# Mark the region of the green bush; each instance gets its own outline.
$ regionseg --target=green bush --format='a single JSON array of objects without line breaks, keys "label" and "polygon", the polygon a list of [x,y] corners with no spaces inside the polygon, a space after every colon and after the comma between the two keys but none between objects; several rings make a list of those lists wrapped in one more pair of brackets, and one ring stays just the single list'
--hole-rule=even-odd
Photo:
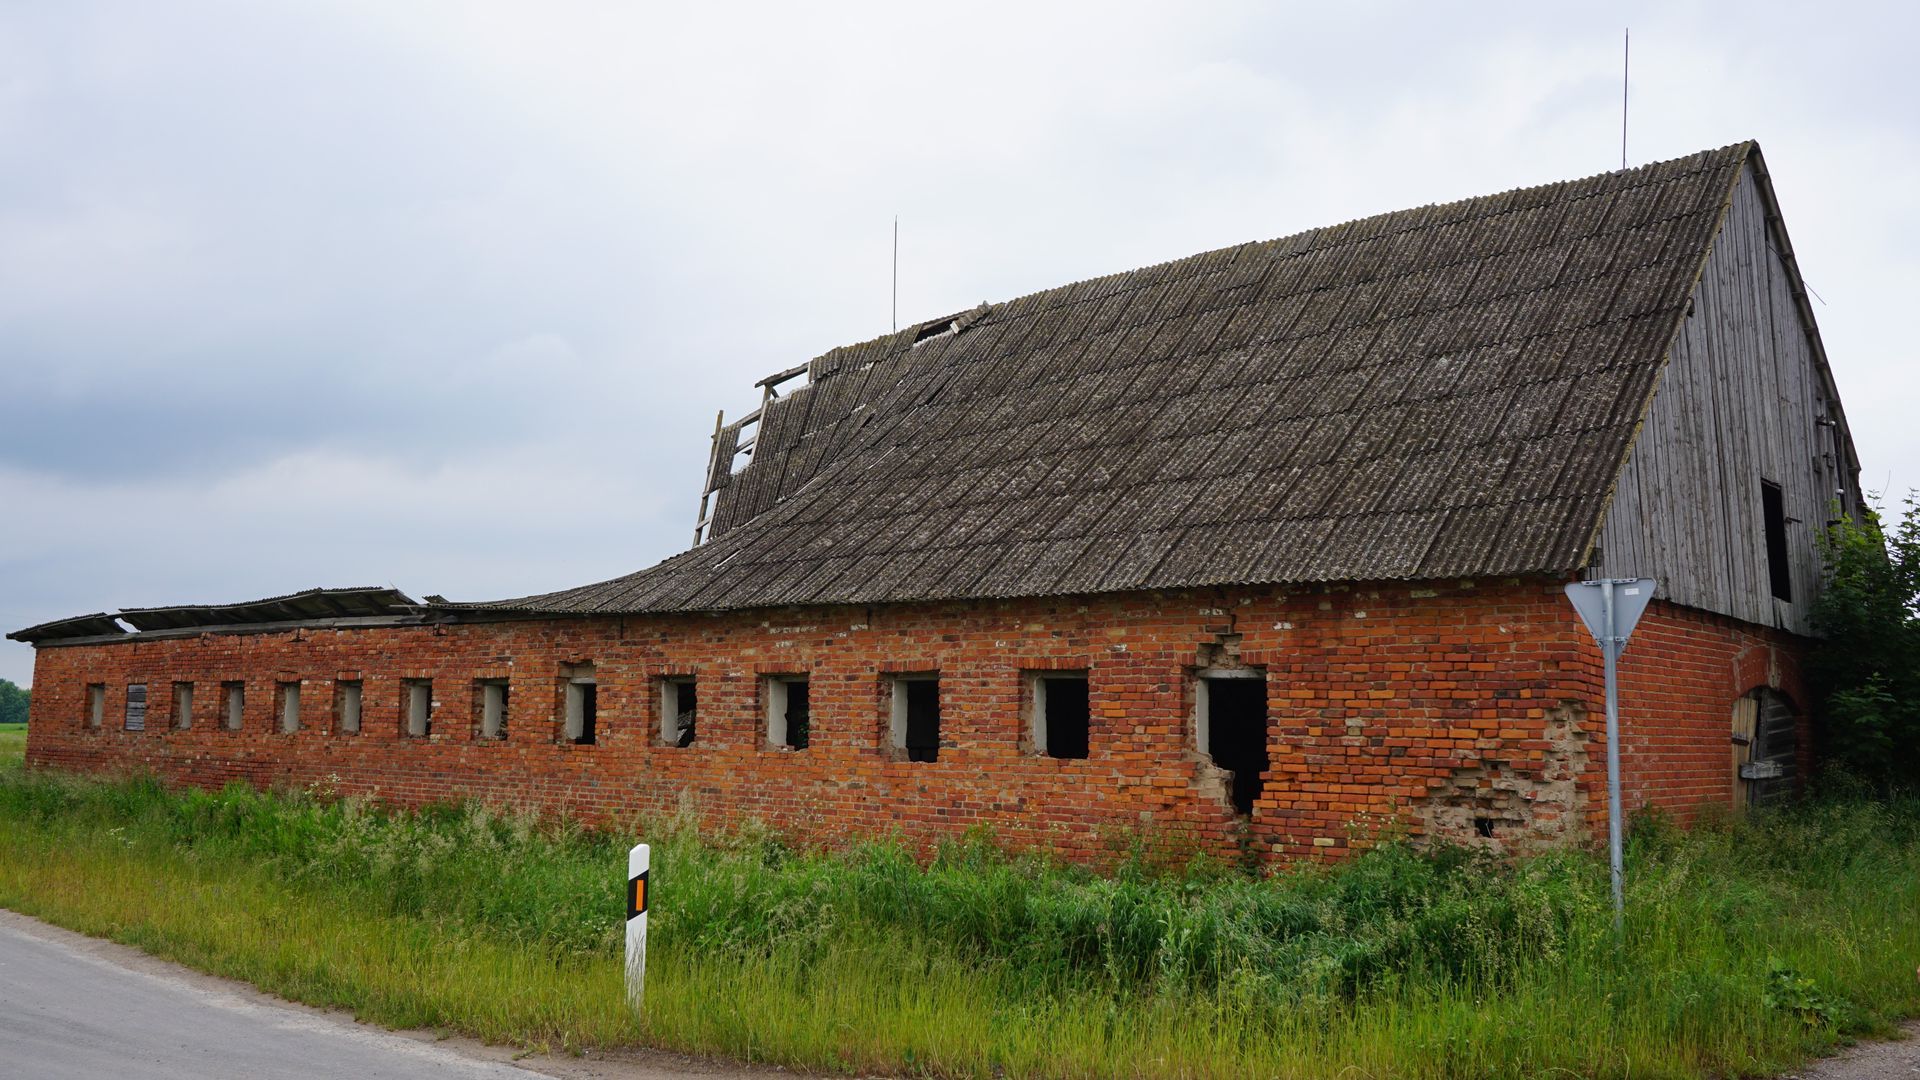
[{"label": "green bush", "polygon": [[1808,671],[1820,719],[1820,755],[1825,763],[1880,794],[1920,786],[1920,501],[1910,494],[1897,526],[1889,533],[1877,508],[1869,511],[1863,524],[1844,519],[1829,529],[1824,547],[1826,579],[1812,610],[1813,626],[1822,639],[1810,656]]}]

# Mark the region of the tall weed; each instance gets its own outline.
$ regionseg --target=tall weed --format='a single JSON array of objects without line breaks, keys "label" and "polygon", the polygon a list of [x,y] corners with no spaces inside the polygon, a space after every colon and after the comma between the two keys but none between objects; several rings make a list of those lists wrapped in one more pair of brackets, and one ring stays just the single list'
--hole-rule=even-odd
[{"label": "tall weed", "polygon": [[[1338,865],[1259,874],[1197,860],[1181,867],[1137,859],[1110,875],[999,849],[984,835],[942,846],[922,861],[898,842],[803,850],[756,829],[716,835],[673,821],[602,832],[472,805],[402,812],[321,792],[168,791],[150,780],[97,781],[41,772],[0,772],[0,902],[47,907],[53,886],[24,860],[55,855],[136,861],[148,874],[240,883],[355,921],[390,927],[431,965],[451,941],[513,957],[496,995],[473,1007],[440,984],[383,990],[378,1015],[457,1025],[497,1039],[621,1042],[635,1038],[803,1065],[968,1074],[1000,1068],[1064,1075],[1149,1075],[1156,1059],[1172,1074],[1334,1070],[1343,1061],[1416,1076],[1456,1069],[1514,1076],[1547,1069],[1692,1075],[1704,1070],[1751,1070],[1920,1010],[1920,804],[1829,803],[1682,831],[1654,819],[1638,823],[1628,849],[1629,921],[1624,941],[1613,936],[1605,862],[1581,851],[1504,862],[1459,850],[1389,844]],[[652,968],[665,983],[638,1029],[611,1003],[528,989],[566,970],[582,995],[614,994],[622,939],[624,850],[639,837],[653,844]],[[322,956],[279,959],[301,991],[366,1007]],[[1616,1061],[1595,1047],[1631,1045]]]}]

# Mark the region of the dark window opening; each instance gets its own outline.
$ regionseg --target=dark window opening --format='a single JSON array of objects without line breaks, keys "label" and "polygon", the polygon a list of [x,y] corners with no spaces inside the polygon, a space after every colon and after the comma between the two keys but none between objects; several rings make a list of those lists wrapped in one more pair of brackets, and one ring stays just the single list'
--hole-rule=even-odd
[{"label": "dark window opening", "polygon": [[810,686],[807,678],[775,677],[767,683],[768,702],[769,740],[773,745],[798,750],[805,750],[810,742]]},{"label": "dark window opening", "polygon": [[1783,601],[1792,602],[1792,587],[1783,493],[1780,484],[1763,480],[1761,486],[1769,572],[1772,597]]},{"label": "dark window opening", "polygon": [[940,738],[940,709],[939,682],[937,678],[904,678],[895,681],[894,700],[896,747],[905,751],[906,760],[914,762],[937,762]]},{"label": "dark window opening", "polygon": [[684,748],[692,745],[698,735],[696,730],[698,703],[696,680],[692,677],[676,677],[661,680],[661,706],[662,740],[666,745]]},{"label": "dark window opening", "polygon": [[567,685],[566,740],[577,745],[593,745],[597,739],[597,684],[576,679]]},{"label": "dark window opening", "polygon": [[1230,677],[1205,679],[1209,751],[1216,765],[1232,773],[1231,796],[1236,812],[1248,817],[1263,787],[1262,774],[1269,768],[1267,691],[1265,678],[1256,677]]},{"label": "dark window opening", "polygon": [[1042,712],[1044,751],[1050,757],[1062,759],[1086,759],[1089,751],[1090,705],[1089,680],[1085,677],[1047,676],[1037,680],[1038,692],[1036,696]]},{"label": "dark window opening", "polygon": [[1476,835],[1483,838],[1493,838],[1495,834],[1495,824],[1492,818],[1484,817],[1477,817],[1473,819],[1473,824]]}]

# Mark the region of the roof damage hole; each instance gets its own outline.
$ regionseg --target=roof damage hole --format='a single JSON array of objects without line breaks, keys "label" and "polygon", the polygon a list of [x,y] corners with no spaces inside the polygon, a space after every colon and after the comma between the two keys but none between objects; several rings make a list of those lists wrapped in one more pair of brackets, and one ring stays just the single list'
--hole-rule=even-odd
[{"label": "roof damage hole", "polygon": [[756,444],[761,413],[757,412],[740,422],[733,453],[728,466],[730,474],[737,475],[751,463],[753,451]]},{"label": "roof damage hole", "polygon": [[1202,679],[1203,709],[1208,751],[1216,765],[1232,773],[1231,800],[1238,814],[1249,817],[1263,788],[1263,775],[1269,767],[1267,689],[1264,675],[1209,677]]},{"label": "roof damage hole", "polygon": [[943,319],[935,320],[921,325],[916,332],[912,343],[915,347],[932,339],[957,334],[959,330],[958,316],[954,316]]}]

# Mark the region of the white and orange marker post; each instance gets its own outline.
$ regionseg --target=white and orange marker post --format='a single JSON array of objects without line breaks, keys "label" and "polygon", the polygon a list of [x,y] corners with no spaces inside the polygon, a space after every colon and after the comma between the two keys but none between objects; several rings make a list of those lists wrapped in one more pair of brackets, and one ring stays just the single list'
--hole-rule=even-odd
[{"label": "white and orange marker post", "polygon": [[648,916],[648,885],[650,857],[649,844],[637,844],[630,850],[628,862],[626,942],[626,962],[628,997],[636,1011],[643,1005]]}]

